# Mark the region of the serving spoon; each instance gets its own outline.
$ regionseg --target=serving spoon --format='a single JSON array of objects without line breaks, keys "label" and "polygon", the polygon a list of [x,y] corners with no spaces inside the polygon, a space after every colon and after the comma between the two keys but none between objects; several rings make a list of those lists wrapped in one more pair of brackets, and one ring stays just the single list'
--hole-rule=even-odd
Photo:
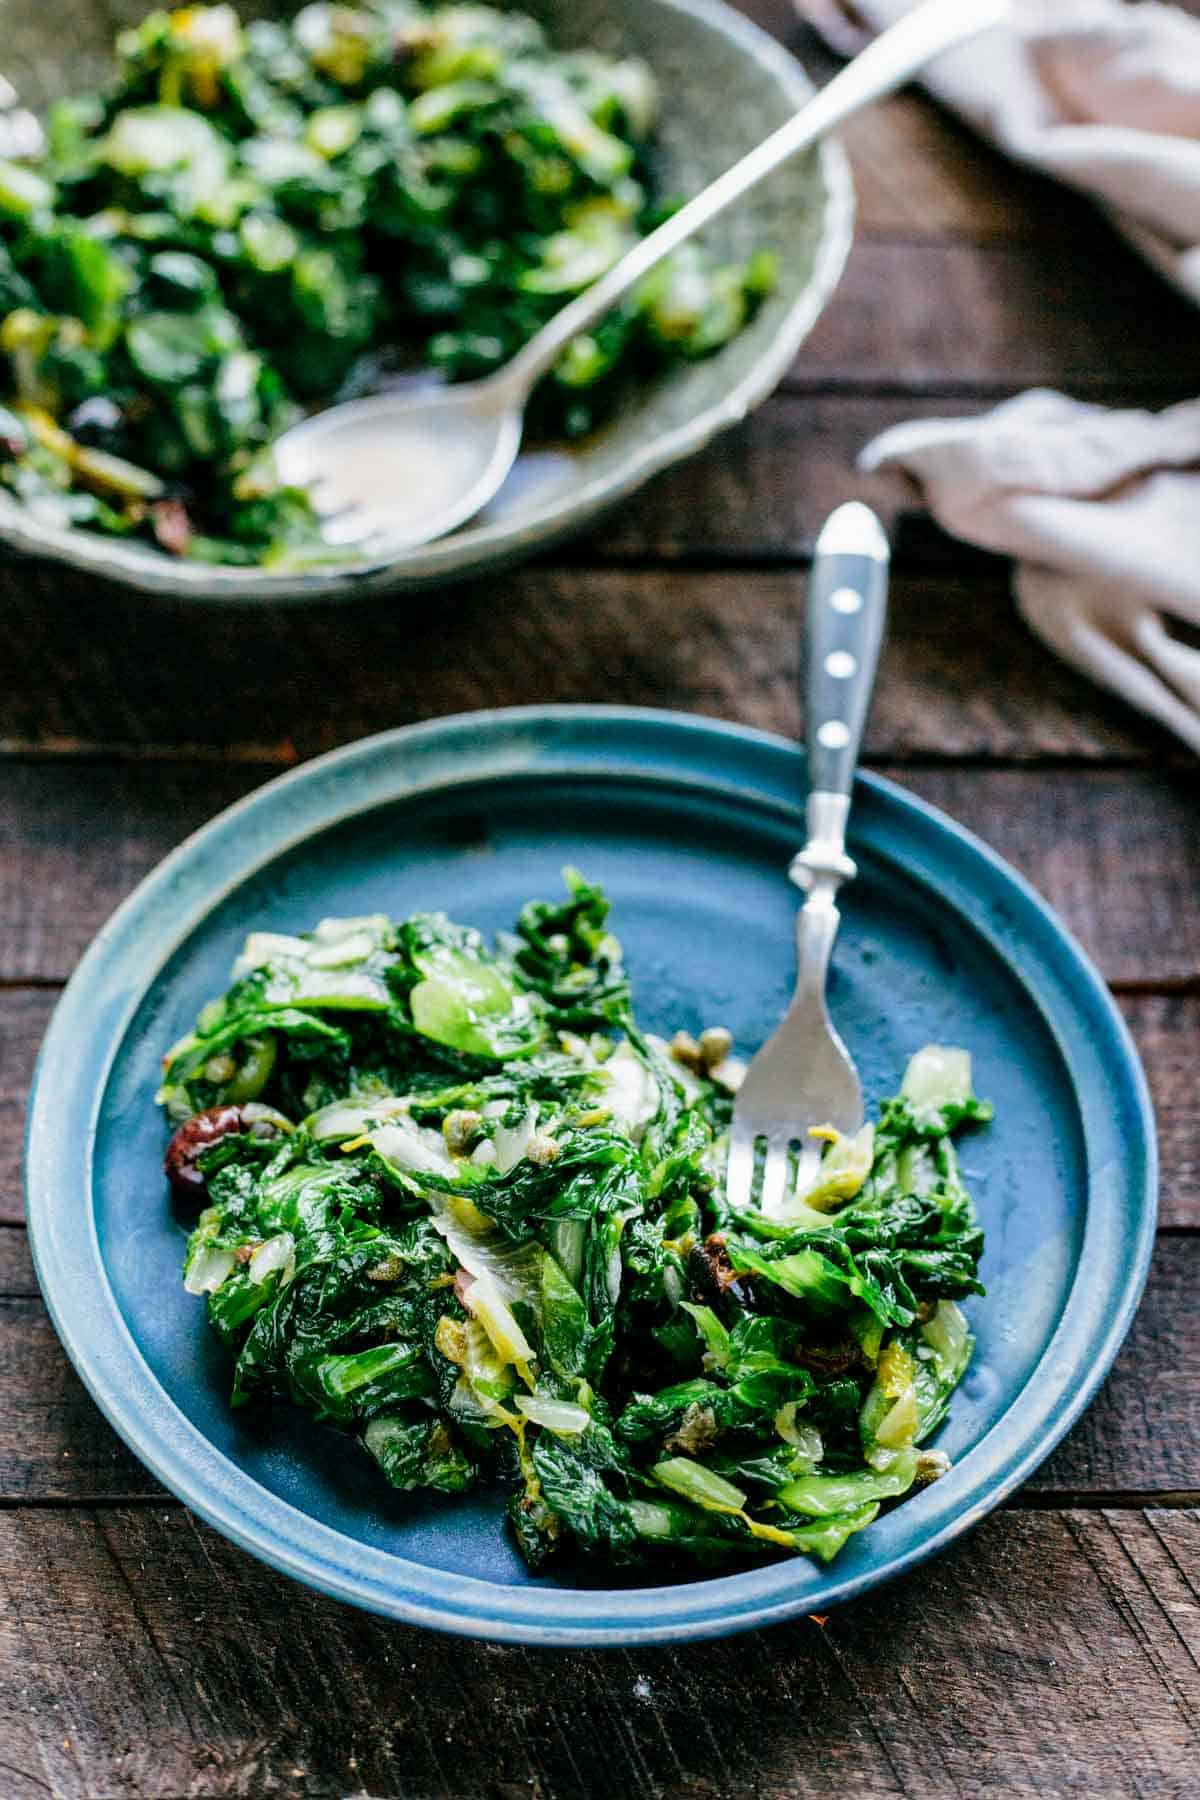
[{"label": "serving spoon", "polygon": [[664,222],[547,322],[502,369],[481,380],[372,396],[331,407],[283,433],[274,446],[275,466],[283,482],[309,488],[329,542],[372,557],[430,542],[469,520],[497,493],[514,463],[522,437],[525,409],[533,388],[574,338],[591,328],[651,270],[767,175],[862,108],[900,86],[935,56],[1000,21],[1008,0],[925,0],[874,41],[783,125]]}]

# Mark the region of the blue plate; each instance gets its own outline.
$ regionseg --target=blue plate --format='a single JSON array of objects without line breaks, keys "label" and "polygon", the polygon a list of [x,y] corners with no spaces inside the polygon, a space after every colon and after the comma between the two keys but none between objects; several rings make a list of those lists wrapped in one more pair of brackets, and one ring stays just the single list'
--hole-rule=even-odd
[{"label": "blue plate", "polygon": [[439,907],[490,930],[508,924],[526,897],[556,892],[561,865],[574,862],[609,889],[643,1018],[661,1032],[725,1021],[748,1053],[775,1022],[789,994],[794,893],[785,872],[802,830],[803,756],[786,741],[706,720],[625,708],[511,710],[449,719],[362,741],[260,789],[184,843],[129,898],[97,938],[65,992],[44,1043],[30,1108],[27,1172],[29,1225],[41,1288],[66,1349],[103,1412],[148,1467],[190,1507],[253,1554],[335,1596],[405,1620],[490,1639],[561,1645],[654,1643],[730,1632],[829,1607],[938,1551],[1014,1490],[1078,1417],[1126,1334],[1143,1282],[1155,1225],[1155,1146],[1145,1082],[1124,1026],[1095,971],[1031,889],[965,832],[885,782],[864,777],[857,791],[851,840],[861,877],[846,894],[831,1005],[872,1095],[893,1091],[908,1053],[929,1040],[966,1044],[998,1120],[966,1144],[965,1161],[987,1231],[986,1297],[970,1307],[979,1350],[938,1441],[955,1461],[950,1474],[855,1537],[830,1570],[798,1558],[715,1579],[574,1586],[523,1569],[493,1494],[415,1505],[392,1493],[343,1440],[283,1407],[261,1422],[230,1413],[226,1360],[179,1280],[182,1241],[159,1172],[165,1128],[152,1103],[161,1052],[225,984],[233,956],[251,925],[298,931],[324,915]]}]

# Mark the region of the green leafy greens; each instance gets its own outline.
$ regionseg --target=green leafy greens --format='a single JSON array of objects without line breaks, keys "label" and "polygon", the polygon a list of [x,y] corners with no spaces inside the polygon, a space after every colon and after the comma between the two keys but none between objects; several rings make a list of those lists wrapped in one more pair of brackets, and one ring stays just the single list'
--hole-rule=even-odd
[{"label": "green leafy greens", "polygon": [[178,1124],[165,1164],[177,1194],[200,1213],[189,1242],[184,1277],[233,1357],[233,1404],[280,1396],[353,1435],[394,1487],[454,1493],[483,1482],[505,1490],[515,1538],[533,1566],[570,1546],[620,1563],[676,1559],[705,1565],[784,1549],[828,1560],[879,1511],[943,1470],[945,1457],[919,1448],[941,1423],[973,1349],[959,1301],[977,1292],[982,1239],[957,1163],[953,1135],[992,1116],[973,1095],[967,1055],[930,1046],[912,1058],[900,1092],[853,1141],[829,1130],[818,1180],[782,1217],[729,1208],[721,1179],[737,1067],[719,1030],[667,1046],[638,1028],[605,894],[569,869],[564,902],[530,904],[495,946],[441,914],[324,920],[309,934],[252,933],[227,991],[167,1055],[160,1098]]},{"label": "green leafy greens", "polygon": [[[654,79],[643,63],[586,50],[552,51],[533,18],[484,6],[365,0],[355,5],[309,4],[290,22],[242,21],[228,4],[158,11],[117,39],[118,76],[106,94],[59,102],[50,113],[46,150],[35,163],[0,163],[0,481],[49,521],[148,538],[169,552],[221,563],[295,565],[332,557],[307,494],[275,480],[269,444],[305,411],[366,390],[408,362],[433,366],[452,380],[500,366],[572,295],[591,283],[665,215],[650,191],[646,160],[658,106]],[[571,437],[592,429],[627,378],[715,350],[734,336],[772,283],[773,259],[763,251],[743,265],[716,266],[688,245],[593,331],[573,340],[536,396],[534,426]]]}]

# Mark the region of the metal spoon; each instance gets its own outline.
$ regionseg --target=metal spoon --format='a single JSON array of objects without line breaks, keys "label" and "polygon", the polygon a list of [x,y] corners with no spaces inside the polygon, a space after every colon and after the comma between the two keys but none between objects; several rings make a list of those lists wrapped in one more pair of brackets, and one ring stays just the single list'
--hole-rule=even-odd
[{"label": "metal spoon", "polygon": [[823,1146],[809,1136],[810,1129],[828,1124],[849,1136],[863,1124],[863,1092],[853,1060],[829,1019],[825,996],[829,964],[840,919],[836,901],[841,884],[857,872],[845,849],[845,832],[858,753],[872,692],[886,614],[889,548],[880,522],[865,505],[851,501],[833,512],[818,537],[810,586],[806,640],[807,689],[806,722],[810,790],[807,803],[808,839],[791,864],[790,877],[808,896],[796,917],[797,979],[793,999],[777,1030],[755,1055],[738,1090],[732,1119],[726,1188],[729,1204],[740,1211],[755,1205],[782,1219],[815,1181]]},{"label": "metal spoon", "polygon": [[767,175],[862,108],[898,87],[938,54],[1000,21],[1007,0],[928,0],[876,39],[795,115],[660,226],[550,320],[503,369],[482,380],[354,400],[317,414],[282,435],[273,448],[281,479],[310,489],[324,519],[327,540],[372,556],[422,544],[444,535],[476,514],[498,491],[517,456],[529,393],[574,338],[589,329],[659,263]]}]

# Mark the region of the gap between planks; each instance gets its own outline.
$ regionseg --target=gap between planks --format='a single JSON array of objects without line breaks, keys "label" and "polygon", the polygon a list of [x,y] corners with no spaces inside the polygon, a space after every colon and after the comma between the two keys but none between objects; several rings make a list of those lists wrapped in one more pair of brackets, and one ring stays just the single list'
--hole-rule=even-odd
[{"label": "gap between planks", "polygon": [[[301,753],[294,745],[230,744],[218,748],[210,745],[169,742],[97,742],[67,739],[58,743],[0,738],[0,765],[73,765],[190,763],[206,767],[260,767],[271,775],[293,769],[325,752]],[[1094,756],[1046,751],[1000,754],[892,750],[861,756],[860,768],[887,777],[891,771],[937,771],[1081,774],[1113,772],[1192,773],[1197,759],[1186,751],[1167,748],[1144,756],[1101,753]],[[431,723],[444,714],[405,721],[406,724]],[[32,977],[24,985],[38,985],[38,978]],[[0,978],[0,988],[10,985]]]},{"label": "gap between planks", "polygon": [[[992,1511],[1053,1514],[1068,1511],[1200,1511],[1200,1490],[1123,1490],[1043,1489],[1031,1488],[1009,1495]],[[0,1514],[49,1512],[102,1514],[107,1511],[133,1509],[160,1509],[187,1510],[185,1503],[169,1490],[156,1490],[40,1497],[0,1495]]]}]

